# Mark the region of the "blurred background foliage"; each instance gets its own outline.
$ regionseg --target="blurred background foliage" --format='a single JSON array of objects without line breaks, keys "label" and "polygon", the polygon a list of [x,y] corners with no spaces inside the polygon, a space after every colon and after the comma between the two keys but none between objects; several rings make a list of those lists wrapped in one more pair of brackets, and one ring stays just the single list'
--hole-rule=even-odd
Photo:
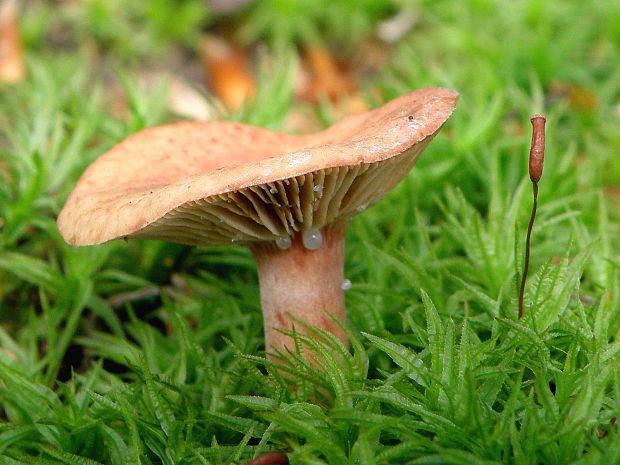
[{"label": "blurred background foliage", "polygon": [[[269,0],[238,2],[194,0],[3,0],[0,16],[0,288],[0,462],[10,464],[237,464],[269,449],[284,450],[296,464],[396,463],[581,464],[620,463],[618,355],[620,232],[620,3],[609,0],[425,1]],[[347,240],[346,274],[353,284],[347,298],[353,348],[340,365],[326,351],[321,369],[295,357],[277,371],[264,358],[256,271],[249,252],[240,247],[203,250],[155,241],[120,241],[89,248],[70,248],[60,237],[54,221],[78,177],[93,159],[141,128],[186,119],[228,119],[291,132],[313,132],[339,119],[423,86],[449,86],[462,93],[458,109],[403,183],[379,204],[351,222]],[[544,111],[548,118],[547,160],[542,181],[525,320],[516,321],[516,298],[530,198],[526,177],[530,114]],[[301,341],[318,351],[315,338]],[[335,353],[344,349],[329,340]]]}]

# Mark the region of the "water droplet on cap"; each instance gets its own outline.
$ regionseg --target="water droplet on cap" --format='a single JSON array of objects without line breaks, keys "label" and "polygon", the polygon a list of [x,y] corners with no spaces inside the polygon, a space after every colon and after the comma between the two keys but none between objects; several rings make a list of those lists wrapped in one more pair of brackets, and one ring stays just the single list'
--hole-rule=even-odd
[{"label": "water droplet on cap", "polygon": [[302,242],[305,248],[311,250],[316,250],[321,246],[323,241],[321,231],[315,228],[303,231],[302,236]]},{"label": "water droplet on cap", "polygon": [[316,192],[322,192],[323,188],[323,186],[321,185],[317,185],[313,187],[313,191]]},{"label": "water droplet on cap", "polygon": [[364,204],[359,206],[358,205],[357,210],[358,212],[362,212],[366,210],[368,206]]},{"label": "water droplet on cap", "polygon": [[276,245],[279,249],[284,250],[289,249],[291,246],[292,241],[290,236],[277,236],[275,240]]},{"label": "water droplet on cap", "polygon": [[352,284],[350,280],[348,279],[346,279],[342,282],[341,287],[343,291],[345,291],[349,290],[352,288]]}]

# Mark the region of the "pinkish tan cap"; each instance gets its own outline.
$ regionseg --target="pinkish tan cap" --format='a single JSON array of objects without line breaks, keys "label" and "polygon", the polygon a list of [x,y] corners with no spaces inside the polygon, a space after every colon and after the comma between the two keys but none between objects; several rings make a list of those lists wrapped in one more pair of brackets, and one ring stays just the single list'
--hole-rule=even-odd
[{"label": "pinkish tan cap", "polygon": [[271,241],[303,231],[320,229],[329,224],[350,218],[389,192],[406,175],[423,149],[453,112],[458,96],[457,91],[441,88],[425,88],[402,96],[377,109],[351,116],[319,133],[307,135],[290,135],[232,122],[186,122],[145,129],[126,139],[96,160],[81,177],[58,218],[58,226],[63,237],[72,245],[90,245],[127,237],[166,240],[190,245],[211,246],[243,242]]},{"label": "pinkish tan cap", "polygon": [[[128,138],[95,161],[81,177],[58,219],[59,230],[68,243],[75,245],[97,244],[122,237],[157,239],[202,246],[223,245],[241,241],[249,246],[257,263],[265,333],[265,346],[279,357],[296,348],[289,335],[296,322],[303,322],[302,328],[295,328],[296,334],[304,334],[307,328],[319,328],[346,344],[347,338],[342,326],[346,318],[343,289],[350,287],[343,274],[344,242],[347,220],[389,192],[408,172],[424,148],[453,112],[459,94],[449,89],[427,88],[404,95],[377,109],[349,117],[320,133],[296,136],[273,132],[251,126],[225,122],[181,123],[147,129]],[[314,353],[305,353],[312,361]]]}]

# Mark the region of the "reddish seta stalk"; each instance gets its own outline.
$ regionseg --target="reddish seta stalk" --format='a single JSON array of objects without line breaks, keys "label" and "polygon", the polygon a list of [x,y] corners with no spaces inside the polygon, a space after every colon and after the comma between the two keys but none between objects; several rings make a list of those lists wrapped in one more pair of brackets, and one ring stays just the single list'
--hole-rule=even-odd
[{"label": "reddish seta stalk", "polygon": [[531,237],[537,209],[538,183],[542,176],[543,168],[545,144],[545,127],[546,119],[544,115],[538,114],[531,117],[531,121],[533,129],[529,160],[529,173],[533,188],[533,202],[531,215],[527,231],[525,250],[524,268],[520,284],[518,308],[518,318],[521,319],[523,315],[524,305],[524,296],[525,288],[529,266],[530,257]]}]

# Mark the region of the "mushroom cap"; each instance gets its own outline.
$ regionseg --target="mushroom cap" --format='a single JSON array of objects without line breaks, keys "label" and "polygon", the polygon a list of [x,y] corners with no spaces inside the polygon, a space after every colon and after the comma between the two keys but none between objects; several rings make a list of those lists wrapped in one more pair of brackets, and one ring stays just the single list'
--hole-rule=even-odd
[{"label": "mushroom cap", "polygon": [[351,217],[389,192],[408,172],[421,152],[453,112],[459,94],[451,89],[426,88],[400,96],[377,109],[350,116],[319,133],[306,135],[290,135],[232,122],[184,122],[145,129],[129,137],[98,158],[82,175],[58,218],[59,230],[67,242],[73,245],[91,245],[128,237],[166,240],[185,244],[208,246],[229,244],[235,242],[272,241],[278,237],[325,226]]}]

